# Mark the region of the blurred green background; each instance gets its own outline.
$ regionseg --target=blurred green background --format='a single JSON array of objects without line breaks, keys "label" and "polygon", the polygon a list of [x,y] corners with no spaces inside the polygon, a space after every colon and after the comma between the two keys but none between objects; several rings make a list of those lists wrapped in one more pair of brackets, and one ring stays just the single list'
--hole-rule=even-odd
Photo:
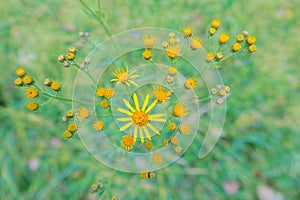
[{"label": "blurred green background", "polygon": [[[243,54],[225,62],[221,71],[225,84],[231,86],[232,94],[227,103],[227,114],[223,136],[209,155],[201,160],[197,157],[199,145],[197,139],[180,160],[168,167],[157,172],[157,177],[153,180],[141,180],[138,174],[125,174],[106,167],[93,158],[84,148],[78,138],[68,141],[62,135],[65,126],[61,121],[61,116],[71,105],[58,101],[54,101],[38,112],[33,113],[26,110],[27,101],[25,91],[14,86],[15,69],[23,67],[39,81],[49,78],[61,81],[64,85],[62,96],[71,96],[73,80],[76,73],[75,69],[64,69],[56,60],[58,55],[66,52],[68,47],[72,45],[79,46],[81,50],[79,57],[83,58],[90,50],[90,46],[81,44],[78,32],[89,31],[93,42],[99,42],[108,37],[101,25],[86,12],[78,0],[11,0],[0,2],[1,50],[0,107],[1,157],[0,199],[97,199],[97,193],[91,193],[90,188],[93,183],[104,182],[105,192],[102,197],[109,199],[115,194],[121,199],[279,199],[300,199],[300,158],[299,119],[300,105],[297,101],[300,97],[299,79],[300,31],[299,15],[300,3],[296,0],[235,1],[231,0],[142,1],[133,0],[123,1],[102,1],[103,19],[113,34],[132,28],[152,26],[164,27],[180,31],[187,26],[191,27],[194,33],[206,39],[206,32],[212,19],[221,19],[222,29],[234,35],[246,30],[257,37],[257,52],[250,56]],[[97,10],[97,2],[91,0],[86,3]],[[205,130],[205,126],[200,129],[200,136]]]}]

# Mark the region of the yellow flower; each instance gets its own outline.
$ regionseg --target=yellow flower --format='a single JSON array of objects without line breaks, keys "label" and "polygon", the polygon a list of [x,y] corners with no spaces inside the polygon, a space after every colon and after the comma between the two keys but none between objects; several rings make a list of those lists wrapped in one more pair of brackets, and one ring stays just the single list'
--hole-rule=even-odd
[{"label": "yellow flower", "polygon": [[234,43],[232,46],[232,51],[235,52],[240,50],[241,48],[241,47],[240,43]]},{"label": "yellow flower", "polygon": [[253,36],[249,36],[246,41],[247,41],[248,44],[251,45],[255,43],[256,42],[256,38]]},{"label": "yellow flower", "polygon": [[219,43],[221,44],[225,44],[230,38],[230,36],[226,33],[221,33],[219,37]]},{"label": "yellow flower", "polygon": [[191,37],[192,33],[191,29],[189,28],[185,28],[183,29],[184,37],[187,38]]},{"label": "yellow flower", "polygon": [[216,33],[216,29],[211,27],[208,32],[209,32],[210,35],[214,35]]},{"label": "yellow flower", "polygon": [[153,143],[149,141],[148,140],[145,144],[145,148],[150,150],[151,148],[152,150],[153,144]]},{"label": "yellow flower", "polygon": [[195,36],[192,40],[191,45],[190,43],[190,48],[193,50],[195,50],[201,47],[202,45],[202,40],[200,38],[196,37]]},{"label": "yellow flower", "polygon": [[218,91],[216,88],[212,88],[211,90],[211,94],[214,95],[216,95]]},{"label": "yellow flower", "polygon": [[170,66],[168,70],[168,74],[171,76],[175,76],[177,73],[177,68],[173,66]]},{"label": "yellow flower", "polygon": [[79,120],[80,119],[84,119],[88,117],[89,116],[89,112],[86,107],[81,107],[76,110],[78,110],[78,114],[77,112],[76,116]]},{"label": "yellow flower", "polygon": [[169,33],[169,38],[174,38],[175,37],[175,33],[174,32],[170,32],[172,33]]},{"label": "yellow flower", "polygon": [[101,87],[97,89],[96,94],[96,95],[100,97],[104,97],[105,93],[105,88]]},{"label": "yellow flower", "polygon": [[29,88],[26,90],[26,94],[28,98],[34,98],[38,96],[38,91],[34,88]]},{"label": "yellow flower", "polygon": [[73,110],[70,110],[66,111],[66,115],[65,113],[66,117],[71,118],[75,115],[74,114]]},{"label": "yellow flower", "polygon": [[152,161],[157,164],[162,162],[163,160],[162,156],[159,154],[154,154],[152,158]]},{"label": "yellow flower", "polygon": [[238,42],[242,42],[244,39],[244,35],[242,34],[240,34],[236,36],[236,41]]},{"label": "yellow flower", "polygon": [[170,38],[169,39],[169,44],[172,45],[176,43],[176,38],[174,37]]},{"label": "yellow flower", "polygon": [[170,123],[169,123],[168,127],[170,131],[174,131],[176,128],[176,124],[172,122]]},{"label": "yellow flower", "polygon": [[117,81],[117,85],[121,84],[119,83],[127,84],[125,85],[130,86],[130,83],[138,87],[137,83],[129,79],[131,79],[136,78],[140,76],[134,73],[138,70],[132,70],[129,74],[128,67],[129,66],[126,66],[126,70],[118,68],[112,73],[116,78],[110,80],[110,82],[114,82]]},{"label": "yellow flower", "polygon": [[256,45],[251,45],[248,47],[248,51],[251,53],[255,52],[256,50]]},{"label": "yellow flower", "polygon": [[181,105],[178,103],[177,103],[174,108],[173,110],[173,114],[177,117],[181,117],[186,115],[188,113],[187,110],[186,106]]},{"label": "yellow flower", "polygon": [[214,54],[213,53],[209,53],[205,56],[207,57],[205,58],[207,62],[212,62],[214,59]]},{"label": "yellow flower", "polygon": [[179,132],[182,134],[190,134],[190,127],[186,124],[184,124],[179,127]]},{"label": "yellow flower", "polygon": [[51,89],[55,91],[59,91],[61,87],[60,83],[56,81],[55,81],[51,83]]},{"label": "yellow flower", "polygon": [[169,58],[173,59],[179,56],[181,50],[180,48],[180,44],[170,44],[166,47],[166,51],[169,57]]},{"label": "yellow flower", "polygon": [[39,105],[35,102],[32,101],[28,103],[27,106],[28,109],[33,111],[38,109]]},{"label": "yellow flower", "polygon": [[216,19],[212,21],[211,26],[212,27],[216,29],[218,29],[220,26],[221,22],[218,20]]},{"label": "yellow flower", "polygon": [[155,173],[153,172],[149,172],[148,175],[149,178],[151,179],[155,178]]},{"label": "yellow flower", "polygon": [[22,68],[20,68],[15,71],[17,72],[15,72],[18,77],[23,77],[26,73],[24,69]]},{"label": "yellow flower", "polygon": [[148,172],[146,171],[142,171],[140,172],[140,176],[143,180],[144,179],[148,178]]},{"label": "yellow flower", "polygon": [[163,41],[161,45],[162,45],[163,48],[166,48],[168,46],[168,42],[164,41]]},{"label": "yellow flower", "polygon": [[182,150],[182,147],[180,146],[176,146],[175,149],[174,149],[177,154],[180,154]]},{"label": "yellow flower", "polygon": [[50,86],[52,82],[51,80],[47,78],[47,79],[44,80],[44,85],[46,86]]},{"label": "yellow flower", "polygon": [[192,89],[196,87],[196,78],[188,78],[185,83],[185,85],[184,85],[186,89]]},{"label": "yellow flower", "polygon": [[104,100],[100,102],[100,106],[105,109],[109,107],[109,102],[106,100]]},{"label": "yellow flower", "polygon": [[73,132],[67,131],[64,132],[64,137],[67,138],[71,138],[73,134],[71,133]]},{"label": "yellow flower", "polygon": [[179,142],[179,138],[177,136],[173,136],[170,138],[170,141],[173,145],[177,145]]},{"label": "yellow flower", "polygon": [[112,98],[114,95],[114,89],[112,88],[107,88],[106,87],[104,96],[107,98]]},{"label": "yellow flower", "polygon": [[68,126],[68,131],[73,132],[75,132],[77,129],[77,125],[74,123],[70,123]]},{"label": "yellow flower", "polygon": [[133,137],[129,135],[126,135],[122,137],[121,145],[127,150],[125,151],[129,151],[131,150],[133,145],[135,141]]},{"label": "yellow flower", "polygon": [[111,200],[118,200],[118,197],[116,196],[112,196]]},{"label": "yellow flower", "polygon": [[72,61],[70,60],[74,60],[75,56],[75,54],[71,52],[70,52],[66,55],[66,59]]},{"label": "yellow flower", "polygon": [[225,96],[226,94],[226,90],[225,89],[221,89],[220,91],[219,89],[219,95],[221,96]]},{"label": "yellow flower", "polygon": [[14,82],[16,86],[21,86],[23,84],[23,80],[21,78],[17,78],[17,80],[16,78]]},{"label": "yellow flower", "polygon": [[243,35],[246,37],[247,37],[249,33],[247,32],[249,31],[243,31]]},{"label": "yellow flower", "polygon": [[147,49],[145,49],[142,54],[143,58],[147,60],[148,60],[152,57],[152,53],[151,50]]},{"label": "yellow flower", "polygon": [[167,140],[163,140],[163,146],[167,146],[169,143],[169,141]]},{"label": "yellow flower", "polygon": [[31,76],[26,76],[23,78],[23,82],[27,85],[29,85],[33,83],[33,80]]},{"label": "yellow flower", "polygon": [[105,125],[104,124],[102,121],[95,121],[93,124],[94,129],[98,131],[99,131],[103,130]]},{"label": "yellow flower", "polygon": [[150,49],[151,48],[153,47],[154,41],[154,37],[152,35],[148,36],[149,35],[144,35],[143,40],[145,47]]},{"label": "yellow flower", "polygon": [[134,93],[133,95],[133,99],[135,107],[135,108],[125,99],[123,99],[124,104],[128,107],[129,110],[128,110],[121,108],[117,108],[118,111],[125,114],[129,116],[130,117],[121,118],[117,118],[118,121],[127,122],[126,124],[122,126],[122,127],[118,130],[123,131],[132,126],[134,127],[134,141],[136,141],[137,135],[139,131],[141,142],[144,143],[144,133],[149,140],[151,140],[151,137],[148,128],[149,128],[155,133],[159,135],[160,135],[160,133],[150,122],[150,121],[161,122],[165,122],[166,120],[162,118],[165,114],[161,113],[153,114],[149,114],[153,107],[157,104],[158,100],[156,100],[148,106],[150,95],[146,95],[145,99],[141,108],[136,93]]},{"label": "yellow flower", "polygon": [[65,59],[64,55],[59,55],[57,59],[59,62],[63,62]]},{"label": "yellow flower", "polygon": [[217,60],[221,60],[223,58],[223,54],[221,52],[217,52],[219,53],[216,53],[216,58]]},{"label": "yellow flower", "polygon": [[70,47],[69,50],[69,52],[74,53],[77,51],[75,47]]},{"label": "yellow flower", "polygon": [[165,92],[164,88],[162,87],[164,86],[155,86],[157,87],[153,87],[154,91],[154,94],[157,100],[157,101],[162,102],[163,102],[168,99],[170,99],[168,98],[172,95],[172,91]]},{"label": "yellow flower", "polygon": [[98,184],[93,184],[91,187],[92,192],[96,192],[98,190],[99,186]]}]

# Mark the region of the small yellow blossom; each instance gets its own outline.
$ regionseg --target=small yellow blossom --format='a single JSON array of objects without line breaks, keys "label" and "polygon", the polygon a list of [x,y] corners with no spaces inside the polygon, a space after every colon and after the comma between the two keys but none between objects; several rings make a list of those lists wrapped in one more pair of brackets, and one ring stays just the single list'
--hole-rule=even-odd
[{"label": "small yellow blossom", "polygon": [[242,34],[240,34],[236,36],[236,41],[238,42],[242,42],[244,39],[244,35]]},{"label": "small yellow blossom", "polygon": [[61,88],[61,86],[59,82],[55,81],[51,83],[51,89],[55,91],[59,91]]},{"label": "small yellow blossom", "polygon": [[175,33],[174,32],[170,32],[172,33],[169,33],[169,38],[174,38],[175,37]]},{"label": "small yellow blossom", "polygon": [[67,131],[64,132],[64,137],[68,139],[72,137],[73,134],[71,133],[73,132]]},{"label": "small yellow blossom", "polygon": [[27,106],[28,109],[33,111],[38,109],[39,105],[35,102],[32,101],[28,103]]},{"label": "small yellow blossom", "polygon": [[256,45],[251,45],[248,47],[248,51],[251,53],[255,52],[256,50]]},{"label": "small yellow blossom", "polygon": [[216,88],[212,88],[211,90],[211,94],[214,95],[216,95],[218,91]]},{"label": "small yellow blossom", "polygon": [[205,56],[207,57],[205,58],[207,62],[212,62],[214,59],[214,54],[213,53],[209,53]]},{"label": "small yellow blossom", "polygon": [[230,36],[226,33],[221,33],[219,37],[219,43],[221,44],[225,44],[230,38]]},{"label": "small yellow blossom", "polygon": [[248,44],[251,45],[255,43],[256,42],[256,38],[253,36],[249,36],[246,41],[247,41]]},{"label": "small yellow blossom", "polygon": [[163,157],[159,154],[154,154],[152,158],[152,161],[157,164],[162,162],[163,161]]},{"label": "small yellow blossom", "polygon": [[102,121],[95,121],[93,124],[94,129],[98,131],[99,131],[103,130],[105,125],[104,124]]},{"label": "small yellow blossom", "polygon": [[24,69],[22,68],[20,68],[15,71],[17,72],[15,72],[18,77],[23,77],[26,73]]},{"label": "small yellow blossom", "polygon": [[69,50],[69,52],[74,53],[77,51],[75,47],[70,47]]},{"label": "small yellow blossom", "polygon": [[155,178],[155,173],[153,172],[149,172],[148,175],[149,178],[151,179]]},{"label": "small yellow blossom", "polygon": [[65,59],[64,55],[59,55],[57,59],[59,62],[63,62]]},{"label": "small yellow blossom", "polygon": [[152,150],[153,144],[153,143],[149,141],[148,140],[145,144],[145,148],[150,150],[151,148]]},{"label": "small yellow blossom", "polygon": [[212,27],[211,27],[208,32],[209,32],[210,35],[214,35],[216,33],[216,29]]},{"label": "small yellow blossom", "polygon": [[74,123],[70,123],[68,126],[68,131],[73,132],[75,132],[77,129],[77,125]]},{"label": "small yellow blossom", "polygon": [[179,127],[179,132],[182,134],[190,134],[190,127],[186,124],[184,124]]},{"label": "small yellow blossom", "polygon": [[195,50],[201,47],[202,45],[202,40],[200,38],[196,37],[195,36],[192,40],[191,45],[190,43],[190,48],[193,50]]},{"label": "small yellow blossom", "polygon": [[182,150],[182,147],[180,146],[176,146],[174,149],[177,154],[180,154]]},{"label": "small yellow blossom", "polygon": [[23,80],[21,78],[17,78],[17,80],[16,78],[14,82],[16,86],[21,86],[23,84]]},{"label": "small yellow blossom", "polygon": [[88,117],[89,117],[89,112],[86,107],[81,107],[76,110],[78,110],[78,114],[77,112],[76,116],[79,120],[80,119],[84,119]]},{"label": "small yellow blossom", "polygon": [[154,43],[154,38],[151,34],[150,36],[146,35],[143,37],[143,41],[146,48],[152,48]]},{"label": "small yellow blossom", "polygon": [[126,135],[122,137],[121,145],[127,150],[125,151],[129,151],[131,150],[134,143],[134,139],[133,137],[129,135]]},{"label": "small yellow blossom", "polygon": [[148,178],[148,172],[144,171],[142,171],[140,172],[140,176],[143,180],[144,179]]},{"label": "small yellow blossom", "polygon": [[176,124],[172,122],[170,123],[169,123],[168,127],[170,131],[174,131],[176,128]]},{"label": "small yellow blossom", "polygon": [[239,51],[241,48],[241,47],[240,43],[234,43],[232,46],[232,51],[235,52]]},{"label": "small yellow blossom", "polygon": [[176,136],[172,136],[170,139],[171,144],[176,145],[179,143],[179,138]]},{"label": "small yellow blossom", "polygon": [[96,95],[100,97],[104,97],[105,93],[105,88],[101,87],[97,89],[96,94]]},{"label": "small yellow blossom", "polygon": [[162,87],[164,86],[156,86],[158,87],[153,87],[154,89],[154,93],[156,98],[159,102],[163,102],[168,99],[170,99],[168,98],[172,95],[172,91],[165,92],[164,88]]},{"label": "small yellow blossom", "polygon": [[70,61],[73,60],[74,60],[75,56],[75,54],[71,52],[70,52],[66,55],[66,59]]},{"label": "small yellow blossom", "polygon": [[175,76],[177,73],[177,68],[173,66],[170,66],[168,70],[168,74],[171,76]]},{"label": "small yellow blossom", "polygon": [[224,88],[227,93],[231,92],[230,91],[230,87],[229,86],[225,86]]},{"label": "small yellow blossom", "polygon": [[177,41],[176,38],[172,37],[173,38],[169,38],[169,43],[170,45],[174,45],[176,42]]},{"label": "small yellow blossom", "polygon": [[74,114],[73,110],[70,110],[66,111],[66,115],[65,113],[66,117],[71,118],[75,115]]},{"label": "small yellow blossom", "polygon": [[163,48],[166,48],[168,46],[168,42],[167,41],[163,41],[161,45],[162,45]]},{"label": "small yellow blossom", "polygon": [[185,83],[184,85],[186,89],[194,89],[196,86],[196,81],[197,83],[196,78],[188,78]]},{"label": "small yellow blossom", "polygon": [[33,80],[31,76],[26,76],[23,78],[23,82],[27,85],[29,85],[33,83]]},{"label": "small yellow blossom", "polygon": [[163,140],[163,146],[167,146],[169,143],[169,141],[167,140]]},{"label": "small yellow blossom", "polygon": [[152,53],[151,50],[147,49],[145,49],[142,54],[143,58],[147,60],[148,60],[152,57]]},{"label": "small yellow blossom", "polygon": [[169,44],[166,48],[167,56],[168,54],[169,58],[173,59],[179,56],[181,50],[180,48],[180,44]]},{"label": "small yellow blossom", "polygon": [[52,82],[51,79],[48,78],[44,80],[44,85],[46,86],[50,86]]},{"label": "small yellow blossom", "polygon": [[186,107],[178,103],[177,103],[174,108],[173,110],[173,114],[177,117],[181,117],[186,115],[188,113]]},{"label": "small yellow blossom", "polygon": [[114,89],[112,88],[107,88],[106,87],[104,96],[107,98],[112,98],[114,95]]},{"label": "small yellow blossom", "polygon": [[226,90],[225,89],[221,89],[220,91],[219,89],[219,95],[221,96],[225,96],[226,94]]},{"label": "small yellow blossom", "polygon": [[183,29],[184,37],[187,38],[188,38],[192,36],[192,32],[190,28],[185,28]]},{"label": "small yellow blossom", "polygon": [[26,94],[28,98],[34,98],[38,96],[38,91],[34,88],[29,88],[26,90]]},{"label": "small yellow blossom", "polygon": [[212,27],[216,29],[218,29],[220,27],[221,23],[219,20],[216,19],[212,21],[211,26]]},{"label": "small yellow blossom", "polygon": [[105,109],[109,107],[109,102],[107,100],[103,100],[100,102],[100,106]]},{"label": "small yellow blossom", "polygon": [[221,52],[217,52],[219,53],[216,53],[216,58],[217,60],[221,60],[223,58],[223,54]]},{"label": "small yellow blossom", "polygon": [[[125,85],[130,86],[130,83],[138,87],[138,85],[135,81],[131,80],[131,79],[139,77],[140,76],[134,73],[137,71],[136,69],[131,71],[129,74],[129,70],[127,65],[125,70],[123,69],[118,68],[112,73],[116,78],[110,80],[110,82],[114,82],[116,81],[118,86],[120,83],[127,84]],[[103,92],[99,93],[102,94],[102,93]]]}]

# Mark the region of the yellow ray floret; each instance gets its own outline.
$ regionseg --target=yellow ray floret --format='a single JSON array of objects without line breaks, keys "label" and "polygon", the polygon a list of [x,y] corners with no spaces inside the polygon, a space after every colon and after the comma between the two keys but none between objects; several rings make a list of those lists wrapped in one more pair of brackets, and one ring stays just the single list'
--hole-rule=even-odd
[{"label": "yellow ray floret", "polygon": [[116,78],[111,79],[110,81],[113,82],[117,82],[117,86],[118,85],[121,83],[126,84],[127,86],[131,86],[129,85],[132,84],[136,86],[138,86],[138,84],[132,80],[131,79],[139,77],[139,75],[135,74],[134,73],[138,70],[132,70],[129,74],[129,70],[127,65],[126,68],[127,69],[120,69],[119,67],[112,73]]}]

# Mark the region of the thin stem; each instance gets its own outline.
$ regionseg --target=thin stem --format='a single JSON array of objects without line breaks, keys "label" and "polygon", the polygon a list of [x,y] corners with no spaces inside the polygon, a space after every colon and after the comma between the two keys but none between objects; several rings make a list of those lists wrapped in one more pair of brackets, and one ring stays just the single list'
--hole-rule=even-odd
[{"label": "thin stem", "polygon": [[203,98],[197,100],[200,102],[202,102],[208,100],[212,98],[212,96],[210,96]]},{"label": "thin stem", "polygon": [[56,99],[62,100],[65,101],[78,103],[90,105],[95,105],[95,104],[87,102],[76,100],[71,99],[63,97],[62,97],[55,95],[55,96],[46,92],[42,91],[41,93],[46,96]]},{"label": "thin stem", "polygon": [[223,62],[228,59],[234,56],[237,52],[233,52],[235,53],[232,53],[229,55],[220,60],[221,61],[219,61],[215,63],[219,63]]}]

